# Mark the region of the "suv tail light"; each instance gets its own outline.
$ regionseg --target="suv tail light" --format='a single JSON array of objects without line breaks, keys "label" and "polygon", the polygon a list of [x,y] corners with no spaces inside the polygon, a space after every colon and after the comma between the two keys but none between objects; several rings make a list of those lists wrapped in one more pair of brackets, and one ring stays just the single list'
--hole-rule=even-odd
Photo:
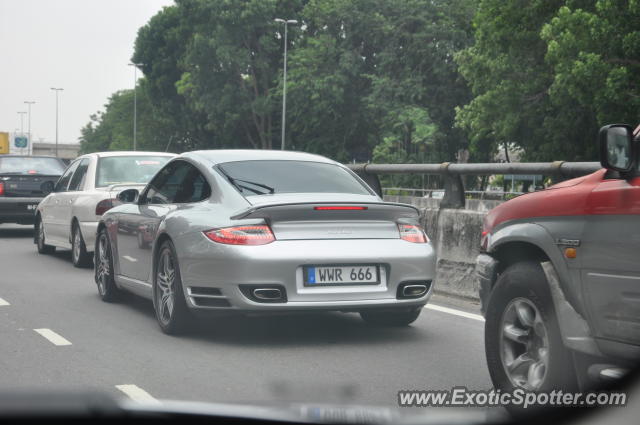
[{"label": "suv tail light", "polygon": [[0,196],[4,196],[5,195],[5,191],[4,182],[0,182]]},{"label": "suv tail light", "polygon": [[121,204],[119,200],[112,198],[110,199],[105,199],[101,201],[96,205],[95,214],[98,216],[102,216],[105,212],[114,207]]},{"label": "suv tail light", "polygon": [[237,226],[224,228],[214,229],[204,232],[205,235],[212,241],[224,244],[237,245],[263,245],[273,242],[275,238],[269,226],[265,225],[249,225],[245,226]]},{"label": "suv tail light", "polygon": [[398,224],[400,234],[400,238],[403,240],[414,243],[427,243],[429,240],[425,233],[421,227],[416,225]]},{"label": "suv tail light", "polygon": [[490,234],[490,232],[486,230],[483,230],[481,234],[481,251],[486,251],[488,247],[488,243]]}]

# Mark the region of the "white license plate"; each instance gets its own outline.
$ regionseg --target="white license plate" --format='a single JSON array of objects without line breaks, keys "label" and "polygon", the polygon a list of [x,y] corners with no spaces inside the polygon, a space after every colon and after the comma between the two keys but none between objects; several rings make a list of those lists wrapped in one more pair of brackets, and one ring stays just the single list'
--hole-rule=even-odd
[{"label": "white license plate", "polygon": [[348,285],[359,284],[379,284],[379,279],[378,266],[374,265],[351,265],[349,266],[309,266],[304,268],[304,286]]}]

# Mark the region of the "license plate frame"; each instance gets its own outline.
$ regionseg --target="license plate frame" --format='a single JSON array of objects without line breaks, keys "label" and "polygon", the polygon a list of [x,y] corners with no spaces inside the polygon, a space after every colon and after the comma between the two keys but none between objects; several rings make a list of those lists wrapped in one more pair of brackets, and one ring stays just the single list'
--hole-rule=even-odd
[{"label": "license plate frame", "polygon": [[[380,285],[381,281],[380,264],[363,264],[360,263],[356,264],[323,264],[303,265],[303,287],[336,287],[359,286],[373,286]],[[310,271],[313,269],[315,275],[318,268],[366,268],[373,267],[376,274],[376,281],[334,282],[328,282],[314,283],[309,281]]]}]

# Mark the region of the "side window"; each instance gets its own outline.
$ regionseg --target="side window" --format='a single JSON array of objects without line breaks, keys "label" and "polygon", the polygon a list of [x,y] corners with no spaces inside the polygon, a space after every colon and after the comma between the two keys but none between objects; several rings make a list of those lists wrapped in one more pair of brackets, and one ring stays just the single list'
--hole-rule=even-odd
[{"label": "side window", "polygon": [[211,191],[209,186],[204,177],[194,166],[186,162],[178,160],[172,162],[163,168],[154,178],[149,185],[145,198],[145,202],[151,204],[160,204],[179,203],[196,202],[205,199],[210,196]]},{"label": "side window", "polygon": [[190,165],[188,173],[178,189],[174,203],[189,203],[198,202],[208,198],[211,194],[211,190],[209,185],[205,178],[195,167]]},{"label": "side window", "polygon": [[65,192],[73,174],[81,161],[75,161],[70,165],[57,182],[54,189],[55,192]]},{"label": "side window", "polygon": [[88,158],[84,158],[80,163],[77,168],[72,177],[68,189],[70,191],[77,191],[83,189],[86,176],[90,160]]}]

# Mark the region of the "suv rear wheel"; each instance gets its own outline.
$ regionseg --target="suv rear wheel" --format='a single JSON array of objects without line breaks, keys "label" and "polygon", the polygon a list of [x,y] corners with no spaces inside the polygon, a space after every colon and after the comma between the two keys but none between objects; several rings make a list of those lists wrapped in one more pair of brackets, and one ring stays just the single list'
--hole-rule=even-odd
[{"label": "suv rear wheel", "polygon": [[495,388],[506,392],[519,388],[531,391],[570,390],[575,388],[576,380],[572,365],[570,353],[563,344],[559,329],[547,280],[540,264],[535,262],[518,262],[508,267],[500,276],[491,294],[487,307],[485,327],[485,349],[490,375]]}]

